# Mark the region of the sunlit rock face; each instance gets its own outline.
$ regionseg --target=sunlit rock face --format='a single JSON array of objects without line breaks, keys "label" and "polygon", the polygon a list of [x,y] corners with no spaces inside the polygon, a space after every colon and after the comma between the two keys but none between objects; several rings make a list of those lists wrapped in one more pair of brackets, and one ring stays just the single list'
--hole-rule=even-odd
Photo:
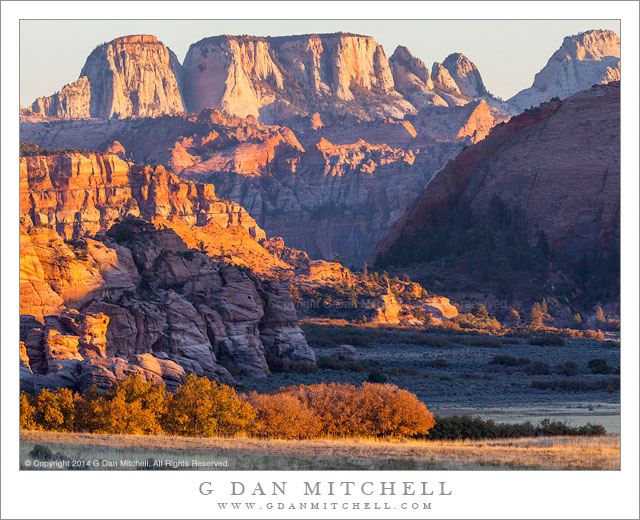
[{"label": "sunlit rock face", "polygon": [[[132,373],[175,387],[191,372],[225,383],[235,382],[226,367],[254,377],[265,377],[269,357],[314,364],[316,358],[303,337],[287,288],[274,283],[266,287],[249,268],[253,263],[264,273],[291,267],[261,246],[266,234],[238,204],[218,198],[212,185],[184,181],[162,167],[134,166],[113,154],[63,155],[26,157],[21,160],[21,191],[20,310],[24,327],[23,386],[27,389],[66,387],[80,389],[94,384],[103,389]],[[244,268],[211,259],[223,257]]]},{"label": "sunlit rock face", "polygon": [[153,117],[164,114],[179,113],[185,110],[181,93],[181,67],[175,55],[154,36],[148,35],[133,35],[121,37],[97,47],[88,57],[77,81],[51,96],[37,99],[30,108],[34,113],[61,118],[98,118]]},{"label": "sunlit rock face", "polygon": [[579,91],[588,89],[595,84],[603,84],[620,80],[620,39],[616,33],[611,31],[594,30],[566,37],[561,46],[551,57],[545,67],[537,73],[531,87],[520,92],[507,101],[521,110],[537,106],[554,98],[564,99]]},{"label": "sunlit rock face", "polygon": [[184,62],[184,94],[189,111],[199,111],[206,108],[217,108],[229,115],[244,117],[251,115],[265,122],[279,122],[295,114],[310,115],[315,111],[334,113],[349,113],[368,119],[388,115],[399,117],[416,110],[394,88],[394,81],[384,49],[369,36],[337,33],[332,34],[261,38],[249,36],[218,36],[204,39],[190,46]]}]

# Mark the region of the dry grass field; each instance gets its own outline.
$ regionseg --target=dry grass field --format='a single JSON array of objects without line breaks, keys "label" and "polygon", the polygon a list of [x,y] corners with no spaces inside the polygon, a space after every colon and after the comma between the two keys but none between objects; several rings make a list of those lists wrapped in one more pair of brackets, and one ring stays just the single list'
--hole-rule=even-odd
[{"label": "dry grass field", "polygon": [[[398,441],[374,439],[327,439],[296,441],[286,440],[265,440],[246,438],[193,438],[187,437],[73,434],[33,431],[21,432],[20,461],[21,469],[38,469],[43,466],[34,453],[42,453],[42,448],[33,449],[38,445],[46,447],[44,459],[54,462],[51,469],[197,469],[220,470],[514,470],[620,470],[620,436],[584,437],[550,437],[462,441]],[[132,468],[121,461],[136,461]],[[147,467],[135,467],[147,460]]]}]

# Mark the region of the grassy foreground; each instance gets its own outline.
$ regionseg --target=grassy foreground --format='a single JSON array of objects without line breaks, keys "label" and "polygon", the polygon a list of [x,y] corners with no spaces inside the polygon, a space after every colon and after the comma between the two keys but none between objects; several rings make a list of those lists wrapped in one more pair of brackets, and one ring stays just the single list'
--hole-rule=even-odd
[{"label": "grassy foreground", "polygon": [[[285,440],[265,440],[245,438],[202,438],[157,436],[108,435],[27,431],[22,431],[20,446],[20,469],[110,469],[115,470],[138,469],[273,470],[509,470],[514,469],[575,470],[620,470],[620,436],[585,437],[546,437],[511,439],[450,441],[396,441],[372,439],[322,439],[297,441]],[[127,461],[134,461],[133,465],[127,465]]]}]

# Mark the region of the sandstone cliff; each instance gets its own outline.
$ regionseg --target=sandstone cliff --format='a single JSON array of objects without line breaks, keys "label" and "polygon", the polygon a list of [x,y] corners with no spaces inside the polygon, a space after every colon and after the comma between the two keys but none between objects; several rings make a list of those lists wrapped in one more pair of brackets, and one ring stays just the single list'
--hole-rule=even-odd
[{"label": "sandstone cliff", "polygon": [[538,230],[547,233],[552,251],[558,256],[575,260],[585,252],[616,246],[619,239],[620,199],[620,83],[614,82],[578,93],[563,101],[544,104],[537,110],[524,113],[493,129],[487,138],[463,151],[440,172],[434,178],[405,214],[392,225],[376,247],[369,261],[374,262],[378,256],[388,255],[400,238],[417,233],[435,212],[443,211],[450,200],[459,200],[470,207],[475,214],[485,215],[495,193],[509,206],[520,208],[523,223],[533,236]]},{"label": "sandstone cliff", "polygon": [[241,117],[253,116],[262,122],[285,124],[293,118],[319,113],[324,116],[341,117],[347,114],[369,121],[390,116],[400,118],[414,114],[424,105],[457,106],[482,98],[498,109],[509,112],[509,106],[500,103],[488,93],[474,64],[461,54],[450,55],[443,64],[435,63],[431,75],[424,64],[404,47],[398,47],[389,61],[382,47],[370,36],[342,33],[280,37],[222,36],[209,37],[191,45],[182,66],[175,55],[152,35],[125,36],[99,46],[89,56],[77,81],[51,96],[37,99],[32,105],[29,113],[57,118],[95,118],[154,117],[186,111],[197,112],[207,108],[219,109],[227,115]]},{"label": "sandstone cliff", "polygon": [[37,99],[31,107],[33,113],[60,118],[97,118],[154,117],[162,114],[183,112],[185,109],[181,93],[181,67],[175,55],[154,36],[146,35],[134,35],[119,38],[99,46],[89,55],[77,81],[51,96]]},{"label": "sandstone cliff", "polygon": [[265,122],[280,122],[295,114],[310,114],[315,111],[335,113],[352,113],[367,118],[389,115],[400,117],[414,108],[394,90],[394,82],[384,50],[371,37],[358,35],[338,33],[333,34],[264,38],[245,36],[218,36],[201,40],[190,47],[184,62],[184,95],[190,111],[199,111],[205,108],[218,108],[227,114],[243,117],[251,115]]},{"label": "sandstone cliff", "polygon": [[434,62],[430,71],[421,60],[413,56],[406,47],[398,46],[390,59],[393,75],[397,90],[419,110],[424,107],[436,106],[453,107],[466,105],[472,102],[482,100],[490,106],[493,113],[499,119],[507,120],[511,114],[517,113],[517,109],[509,104],[499,100],[486,89],[479,71],[475,64],[465,56],[459,53],[450,54],[442,63]]},{"label": "sandstone cliff", "polygon": [[620,80],[620,39],[617,34],[612,31],[593,30],[565,38],[560,48],[553,54],[544,68],[536,74],[534,81],[531,87],[520,92],[507,101],[521,110],[531,107],[535,107],[555,97],[563,99],[579,91],[588,89],[595,84],[601,84]]},{"label": "sandstone cliff", "polygon": [[[64,386],[79,388],[95,383],[102,387],[133,372],[155,380],[161,378],[171,385],[178,385],[184,375],[193,372],[227,382],[234,380],[220,364],[253,376],[265,375],[269,356],[300,362],[314,362],[314,356],[303,337],[287,290],[272,283],[267,287],[249,270],[214,261],[209,256],[268,273],[291,267],[258,244],[266,238],[253,219],[237,204],[217,198],[213,186],[181,180],[161,167],[135,167],[113,155],[74,155],[25,157],[21,161],[21,314],[25,318],[24,339],[31,369],[23,371],[25,388]],[[72,310],[80,312],[73,320],[64,317]],[[96,320],[102,320],[102,329],[96,329]]]},{"label": "sandstone cliff", "polygon": [[[338,119],[330,117],[316,118],[305,117],[292,121],[291,128],[260,123],[256,119],[225,116],[219,110],[205,109],[198,115],[165,116],[152,119],[120,121],[63,121],[44,123],[22,122],[21,138],[49,147],[84,147],[115,150],[137,162],[160,163],[196,183],[214,182],[218,196],[239,202],[270,236],[282,236],[289,246],[305,250],[314,258],[332,259],[337,251],[347,264],[360,266],[391,222],[400,216],[435,173],[465,146],[484,137],[492,126],[501,121],[484,101],[475,101],[461,107],[426,106],[410,120],[389,118],[366,122],[351,116]],[[129,194],[121,194],[120,202],[126,202]],[[76,213],[71,212],[64,218],[74,220]],[[229,254],[231,245],[223,246]],[[157,216],[154,211],[144,215]],[[76,211],[88,211],[78,206]]]}]

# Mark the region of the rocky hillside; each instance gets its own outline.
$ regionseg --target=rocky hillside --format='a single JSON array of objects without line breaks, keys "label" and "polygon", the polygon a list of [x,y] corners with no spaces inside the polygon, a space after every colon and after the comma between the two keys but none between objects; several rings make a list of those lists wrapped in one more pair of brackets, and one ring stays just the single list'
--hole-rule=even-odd
[{"label": "rocky hillside", "polygon": [[553,54],[544,68],[536,74],[534,81],[531,87],[520,92],[507,101],[520,110],[538,106],[542,102],[549,101],[554,98],[564,99],[579,91],[588,89],[595,84],[602,84],[620,80],[620,39],[617,34],[612,31],[593,30],[565,38],[560,48]]},{"label": "rocky hillside", "polygon": [[381,323],[421,323],[448,319],[458,313],[446,298],[428,294],[417,283],[357,275],[338,263],[312,259],[304,252],[286,247],[281,237],[269,238],[241,206],[217,197],[213,185],[183,180],[161,166],[134,165],[113,154],[66,154],[23,156],[20,169],[21,205],[20,289],[22,385],[28,392],[51,387],[85,388],[94,384],[103,389],[132,373],[175,387],[191,372],[233,384],[233,373],[264,377],[270,363],[311,364],[315,359],[298,326],[297,308],[306,316],[338,316]]},{"label": "rocky hillside", "polygon": [[122,37],[96,47],[87,59],[78,80],[49,97],[38,98],[31,106],[32,113],[59,118],[97,118],[154,117],[159,115],[183,112],[185,108],[181,93],[181,66],[175,55],[154,36],[148,35],[134,35]]},{"label": "rocky hillside", "polygon": [[134,167],[115,155],[69,155],[22,157],[21,164],[21,315],[25,365],[23,372],[26,387],[74,386],[81,387],[95,383],[102,388],[134,371],[150,379],[162,379],[169,384],[178,384],[186,373],[196,372],[222,381],[233,381],[227,369],[255,376],[266,374],[269,356],[298,362],[314,362],[314,355],[302,336],[286,285],[261,282],[247,266],[254,265],[264,272],[290,266],[258,244],[266,238],[253,219],[237,204],[216,198],[213,186],[183,181],[161,167]]},{"label": "rocky hillside", "polygon": [[[445,256],[457,250],[460,260],[464,252],[474,252],[464,266],[451,264],[441,272],[453,274],[464,268],[485,280],[485,287],[492,276],[500,277],[503,287],[512,287],[519,277],[528,279],[526,273],[516,273],[517,269],[535,270],[542,284],[546,283],[545,273],[553,266],[569,269],[566,275],[582,281],[575,287],[588,287],[587,281],[592,280],[597,288],[594,294],[616,297],[620,231],[620,83],[614,82],[605,85],[596,85],[565,100],[544,104],[494,128],[485,139],[466,149],[437,174],[405,214],[393,224],[376,247],[368,262],[383,265],[412,265],[437,259],[442,271]],[[497,253],[504,253],[509,271],[491,272],[498,263],[488,261]],[[569,292],[566,277],[544,288],[550,294],[562,285]],[[547,266],[548,258],[553,260],[552,266]]]},{"label": "rocky hillside", "polygon": [[373,122],[363,122],[352,117],[335,120],[317,115],[292,119],[290,127],[263,124],[252,118],[225,116],[220,111],[208,109],[197,114],[117,121],[82,121],[22,122],[21,139],[54,148],[82,147],[116,152],[136,162],[161,164],[182,176],[199,183],[212,182],[219,196],[239,202],[270,236],[282,236],[290,247],[305,250],[313,258],[331,260],[337,252],[346,264],[360,266],[391,222],[399,217],[421,191],[432,175],[465,146],[480,140],[498,121],[483,100],[462,107],[424,107],[411,121],[387,118]]}]

